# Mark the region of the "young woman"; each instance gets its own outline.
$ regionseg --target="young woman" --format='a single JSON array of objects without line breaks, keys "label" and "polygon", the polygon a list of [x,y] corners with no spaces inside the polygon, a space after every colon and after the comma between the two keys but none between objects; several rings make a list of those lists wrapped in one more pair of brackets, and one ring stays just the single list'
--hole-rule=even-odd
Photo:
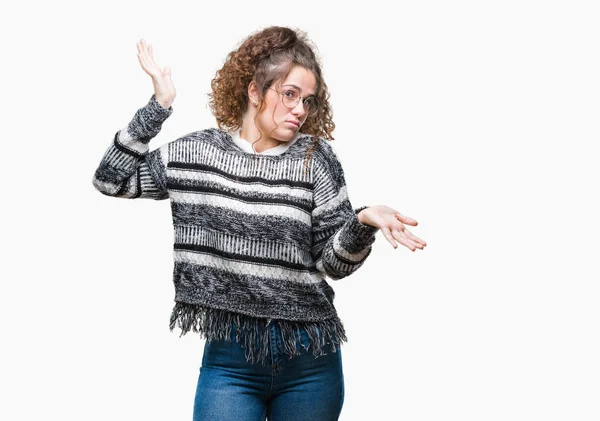
[{"label": "young woman", "polygon": [[126,127],[118,131],[94,175],[93,186],[105,195],[126,198],[170,199],[174,229],[174,269],[175,303],[169,329],[180,326],[182,335],[192,330],[207,338],[198,380],[193,415],[196,420],[337,420],[344,401],[344,385],[340,345],[348,339],[333,304],[334,292],[325,279],[339,280],[355,272],[366,260],[379,229],[395,249],[398,242],[412,250],[423,249],[427,243],[410,233],[404,224],[416,226],[418,222],[384,205],[353,208],[349,200],[342,165],[328,141],[335,127],[319,62],[304,32],[283,27],[270,27],[250,35],[228,57],[212,82],[210,105],[219,127],[193,132],[149,152],[148,144],[171,113],[176,93],[169,68],[160,69],[154,61],[152,47],[142,40],[137,45],[139,62],[154,83],[154,93],[147,104],[139,109]]}]

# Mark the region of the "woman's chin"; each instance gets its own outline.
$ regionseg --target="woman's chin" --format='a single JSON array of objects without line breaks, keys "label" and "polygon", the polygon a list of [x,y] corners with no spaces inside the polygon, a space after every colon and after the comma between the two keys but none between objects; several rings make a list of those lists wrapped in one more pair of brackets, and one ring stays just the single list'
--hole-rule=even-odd
[{"label": "woman's chin", "polygon": [[286,130],[285,133],[281,133],[281,134],[278,138],[279,141],[284,142],[288,142],[292,140],[296,136],[297,132],[297,130]]}]

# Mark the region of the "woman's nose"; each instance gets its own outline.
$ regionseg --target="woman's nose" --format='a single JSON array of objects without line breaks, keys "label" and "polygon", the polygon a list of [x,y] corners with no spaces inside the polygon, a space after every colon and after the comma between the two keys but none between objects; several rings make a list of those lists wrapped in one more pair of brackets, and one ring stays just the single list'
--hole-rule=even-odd
[{"label": "woman's nose", "polygon": [[307,110],[306,110],[302,101],[299,101],[297,105],[294,107],[292,111],[294,115],[299,116],[303,116],[305,115]]}]

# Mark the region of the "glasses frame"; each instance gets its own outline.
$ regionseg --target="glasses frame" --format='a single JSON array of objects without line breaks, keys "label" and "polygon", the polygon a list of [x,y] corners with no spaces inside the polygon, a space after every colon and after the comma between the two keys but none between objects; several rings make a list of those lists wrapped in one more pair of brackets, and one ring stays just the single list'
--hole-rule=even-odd
[{"label": "glasses frame", "polygon": [[[300,101],[302,101],[304,109],[309,111],[307,117],[311,117],[315,116],[318,112],[320,107],[320,102],[318,98],[314,95],[310,95],[307,97],[303,97],[299,95],[299,98],[295,104],[291,107],[285,104],[285,94],[274,88],[271,87],[267,88],[276,92],[282,96],[281,100],[283,105],[290,110],[296,107]],[[310,107],[307,107],[304,101],[309,98],[313,98],[316,102],[316,106],[314,111],[310,111]],[[298,89],[295,85],[283,85],[282,87],[288,86],[293,88]]]}]

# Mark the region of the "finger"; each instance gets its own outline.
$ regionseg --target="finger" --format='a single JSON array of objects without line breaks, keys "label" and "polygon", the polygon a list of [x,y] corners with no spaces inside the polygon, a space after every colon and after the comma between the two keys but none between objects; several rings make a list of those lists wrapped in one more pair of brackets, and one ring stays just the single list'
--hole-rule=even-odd
[{"label": "finger", "polygon": [[164,74],[166,77],[170,79],[171,77],[171,69],[169,67],[165,67],[164,70]]},{"label": "finger", "polygon": [[146,46],[145,40],[140,40],[139,44],[138,42],[139,48],[138,58],[140,61],[140,63],[146,72],[153,77],[157,76],[157,72],[160,73],[160,69],[158,69],[153,59],[149,56],[148,51],[145,46]]},{"label": "finger", "polygon": [[147,62],[146,57],[143,53],[139,53],[138,56],[138,58],[144,70],[149,71],[148,63]]},{"label": "finger", "polygon": [[152,46],[149,44],[144,40],[143,41],[143,49],[144,57],[147,63],[149,64],[153,62],[152,53],[151,54]]},{"label": "finger", "polygon": [[151,45],[147,44],[144,40],[144,46],[143,50],[145,55],[147,59],[150,59],[151,57],[150,51],[151,49]]},{"label": "finger", "polygon": [[146,51],[145,53],[144,41],[142,38],[141,40],[137,42],[136,46],[138,51],[138,55],[142,55],[141,56],[145,55]]},{"label": "finger", "polygon": [[137,55],[138,61],[139,61],[141,65],[144,70],[147,70],[147,66],[142,53],[138,53]]},{"label": "finger", "polygon": [[416,249],[415,245],[407,240],[406,238],[401,238],[397,241],[401,244],[408,248],[412,251],[414,252]]},{"label": "finger", "polygon": [[409,230],[405,228],[402,232],[401,235],[402,235],[419,249],[423,249],[426,245],[424,241],[412,234]]},{"label": "finger", "polygon": [[144,52],[145,46],[145,41],[144,39],[140,39],[137,44],[138,50],[140,52]]},{"label": "finger", "polygon": [[423,246],[415,243],[409,239],[401,232],[397,231],[393,231],[392,234],[397,241],[404,245],[412,251],[415,251],[417,248],[422,249]]},{"label": "finger", "polygon": [[414,251],[416,250],[416,246],[410,241],[405,237],[401,235],[397,235],[396,238],[397,241],[405,247],[409,249],[411,250],[409,251]]},{"label": "finger", "polygon": [[407,237],[408,238],[414,242],[421,244],[424,246],[428,245],[426,243],[426,242],[413,234],[407,229],[404,229],[404,233]]},{"label": "finger", "polygon": [[413,226],[417,226],[419,224],[418,223],[415,219],[404,215],[398,212],[395,212],[395,215],[398,220],[406,224]]},{"label": "finger", "polygon": [[392,246],[396,249],[398,246],[394,240],[394,239],[390,232],[389,228],[385,227],[382,227],[381,230],[384,235],[384,236]]},{"label": "finger", "polygon": [[152,45],[148,44],[147,43],[147,47],[144,50],[144,59],[148,67],[153,68],[153,70],[162,73],[161,69],[159,68],[154,59],[153,54]]}]

